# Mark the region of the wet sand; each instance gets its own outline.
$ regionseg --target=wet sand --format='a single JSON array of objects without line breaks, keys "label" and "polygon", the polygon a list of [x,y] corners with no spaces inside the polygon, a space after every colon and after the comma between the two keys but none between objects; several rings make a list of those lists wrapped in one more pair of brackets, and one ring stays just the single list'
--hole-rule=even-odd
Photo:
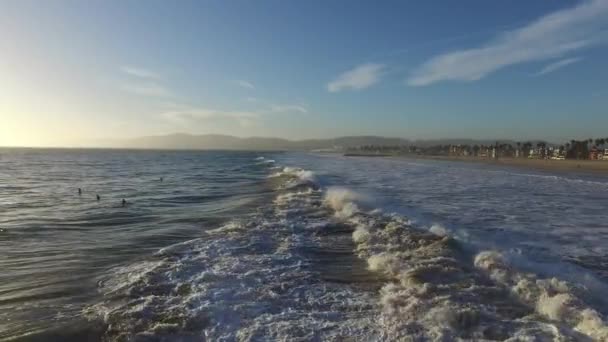
[{"label": "wet sand", "polygon": [[540,169],[545,170],[570,172],[574,171],[595,173],[608,174],[608,160],[575,160],[571,159],[565,160],[548,160],[521,158],[496,158],[498,159],[474,157],[454,156],[409,155],[372,154],[361,153],[348,153],[343,156],[352,157],[378,157],[401,158],[431,160],[456,161],[501,165],[513,166],[531,169]]}]

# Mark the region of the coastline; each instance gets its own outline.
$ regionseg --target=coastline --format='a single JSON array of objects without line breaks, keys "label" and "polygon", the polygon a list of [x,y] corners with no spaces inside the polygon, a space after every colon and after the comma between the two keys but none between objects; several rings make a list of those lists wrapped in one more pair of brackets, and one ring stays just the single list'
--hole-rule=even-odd
[{"label": "coastline", "polygon": [[[518,158],[500,158],[496,159],[456,156],[436,156],[414,155],[392,155],[388,158],[400,158],[424,160],[455,161],[494,165],[514,166],[519,168],[563,172],[570,172],[574,171],[578,172],[608,175],[608,161],[598,160],[549,160]],[[368,157],[373,155],[365,155],[361,154],[355,156],[364,157]]]}]

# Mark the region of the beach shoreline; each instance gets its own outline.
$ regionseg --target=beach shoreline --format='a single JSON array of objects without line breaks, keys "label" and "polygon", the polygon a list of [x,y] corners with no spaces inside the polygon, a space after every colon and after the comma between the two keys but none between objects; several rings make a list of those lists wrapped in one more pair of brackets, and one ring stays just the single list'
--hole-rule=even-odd
[{"label": "beach shoreline", "polygon": [[[384,157],[392,158],[420,160],[454,161],[494,165],[511,166],[519,168],[561,172],[570,172],[574,171],[578,172],[608,175],[608,161],[600,160],[572,160],[574,159],[560,160],[528,159],[529,158],[499,158],[495,159],[487,158],[456,156],[438,156],[416,155],[393,155]],[[369,157],[374,155],[356,155],[352,154],[347,156]]]}]

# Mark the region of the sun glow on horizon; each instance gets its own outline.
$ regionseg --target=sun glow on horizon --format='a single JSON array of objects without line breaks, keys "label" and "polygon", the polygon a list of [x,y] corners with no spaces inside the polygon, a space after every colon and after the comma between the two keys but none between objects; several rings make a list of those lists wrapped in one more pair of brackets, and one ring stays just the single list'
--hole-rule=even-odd
[{"label": "sun glow on horizon", "polygon": [[[413,139],[463,138],[482,139],[529,139],[564,140],[587,136],[605,136],[608,123],[605,81],[608,77],[605,59],[608,49],[604,28],[608,15],[608,1],[544,2],[533,4],[490,4],[471,2],[472,11],[465,11],[459,6],[441,6],[430,3],[400,3],[385,7],[370,3],[352,9],[318,3],[229,3],[185,2],[176,6],[130,2],[39,2],[24,0],[2,2],[0,11],[0,146],[104,147],[124,139],[181,132],[193,134],[222,134],[240,137],[259,136],[298,139],[364,135],[392,136]],[[384,20],[373,28],[361,23],[373,13]],[[275,21],[270,13],[280,11],[284,20]],[[430,15],[449,10],[450,16]],[[336,25],[335,17],[343,21],[343,25]],[[301,26],[313,21],[318,25]],[[502,23],[495,28],[488,23]]]}]

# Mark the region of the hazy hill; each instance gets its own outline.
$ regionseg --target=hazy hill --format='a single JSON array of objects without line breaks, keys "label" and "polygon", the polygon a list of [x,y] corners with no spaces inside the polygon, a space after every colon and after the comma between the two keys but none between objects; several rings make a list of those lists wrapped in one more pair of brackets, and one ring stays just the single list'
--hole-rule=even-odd
[{"label": "hazy hill", "polygon": [[[409,139],[374,136],[349,136],[327,139],[290,140],[278,138],[256,137],[242,138],[226,135],[209,134],[205,135],[195,135],[178,133],[176,134],[141,137],[121,142],[118,147],[153,149],[207,149],[230,150],[305,150],[354,147],[365,145],[411,145],[424,146],[454,144],[492,144],[496,141],[485,140],[455,139],[421,140],[413,141]],[[514,141],[501,140],[501,142],[514,144]]]},{"label": "hazy hill", "polygon": [[318,149],[338,147],[351,147],[363,145],[399,145],[408,144],[411,142],[405,139],[368,136],[362,136],[344,137],[329,139],[290,140],[278,138],[257,137],[241,138],[225,135],[194,135],[178,133],[169,135],[141,137],[121,142],[119,147],[136,148],[163,149],[214,149],[237,150],[303,150]]}]

